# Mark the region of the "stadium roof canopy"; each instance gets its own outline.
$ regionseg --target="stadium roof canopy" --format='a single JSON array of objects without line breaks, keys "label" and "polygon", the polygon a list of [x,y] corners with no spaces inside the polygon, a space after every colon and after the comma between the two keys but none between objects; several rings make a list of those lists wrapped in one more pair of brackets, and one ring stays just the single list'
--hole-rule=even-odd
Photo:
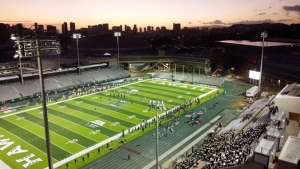
[{"label": "stadium roof canopy", "polygon": [[[262,41],[254,41],[238,40],[224,40],[222,41],[218,41],[218,42],[227,44],[240,45],[250,46],[257,47],[262,47]],[[264,47],[273,47],[284,46],[288,46],[293,45],[293,43],[289,43],[277,42],[271,42],[265,41],[264,43]]]}]

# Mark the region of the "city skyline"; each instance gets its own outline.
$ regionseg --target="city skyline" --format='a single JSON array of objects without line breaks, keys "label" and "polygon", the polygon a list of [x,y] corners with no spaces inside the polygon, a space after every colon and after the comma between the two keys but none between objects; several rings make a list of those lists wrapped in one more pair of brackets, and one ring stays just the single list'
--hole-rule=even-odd
[{"label": "city skyline", "polygon": [[267,22],[283,23],[287,24],[296,23],[300,23],[300,2],[297,0],[267,0],[263,1],[255,0],[250,1],[232,0],[225,1],[219,0],[202,1],[198,0],[167,0],[161,1],[155,0],[148,2],[136,0],[120,1],[115,0],[105,1],[89,0],[87,1],[73,0],[71,5],[69,1],[62,1],[54,0],[50,1],[29,0],[25,2],[18,0],[2,0],[1,4],[0,16],[5,16],[0,18],[0,23],[12,24],[23,23],[24,27],[29,27],[36,22],[41,25],[54,25],[61,31],[61,25],[65,22],[69,23],[72,22],[76,23],[76,29],[93,25],[108,23],[110,30],[113,26],[128,25],[132,27],[136,24],[138,28],[143,28],[149,26],[159,27],[166,26],[168,30],[173,28],[173,23],[181,23],[181,28],[186,27],[217,25],[227,26],[239,23],[249,24]]}]

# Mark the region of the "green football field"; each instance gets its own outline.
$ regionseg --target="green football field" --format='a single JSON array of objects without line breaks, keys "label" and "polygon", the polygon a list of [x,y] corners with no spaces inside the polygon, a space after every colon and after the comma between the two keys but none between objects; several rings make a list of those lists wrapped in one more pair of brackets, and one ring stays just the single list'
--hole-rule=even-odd
[{"label": "green football field", "polygon": [[[96,93],[67,100],[48,104],[48,113],[50,132],[53,162],[56,166],[63,165],[59,168],[65,168],[65,162],[74,157],[82,157],[79,155],[88,153],[90,149],[94,149],[109,139],[116,137],[123,131],[140,124],[145,120],[153,118],[156,113],[155,109],[148,110],[148,104],[150,100],[156,100],[163,101],[166,109],[171,109],[183,103],[188,99],[210,94],[214,96],[217,89],[197,85],[193,85],[164,81],[156,79],[148,79],[141,81],[133,82],[109,90],[101,93]],[[47,154],[45,143],[44,124],[42,110],[41,106],[33,108],[0,116],[0,168],[9,167],[15,169],[23,168],[34,169],[42,169],[47,167]],[[163,110],[159,110],[159,114],[166,112]]]}]

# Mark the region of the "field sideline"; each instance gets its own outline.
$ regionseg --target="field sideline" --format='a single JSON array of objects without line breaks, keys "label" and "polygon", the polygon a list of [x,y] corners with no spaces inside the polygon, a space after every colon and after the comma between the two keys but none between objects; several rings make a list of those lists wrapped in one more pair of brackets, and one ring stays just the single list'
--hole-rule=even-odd
[{"label": "field sideline", "polygon": [[[166,109],[171,109],[183,103],[187,99],[191,99],[199,96],[216,92],[217,90],[208,87],[171,82],[154,79],[149,79],[141,81],[135,82],[110,89],[102,93],[95,93],[77,97],[66,100],[48,104],[48,111],[51,140],[53,163],[57,163],[56,167],[68,161],[97,148],[98,147],[109,140],[118,140],[123,130],[126,134],[127,130],[140,124],[145,120],[152,119],[155,115],[155,109],[147,110],[148,106],[149,100],[158,100],[163,101]],[[47,164],[45,141],[43,120],[42,107],[36,107],[0,116],[0,152],[1,160],[9,166],[13,168],[45,168]],[[127,94],[133,89],[138,92]],[[159,110],[159,114],[166,112],[163,110]]]}]

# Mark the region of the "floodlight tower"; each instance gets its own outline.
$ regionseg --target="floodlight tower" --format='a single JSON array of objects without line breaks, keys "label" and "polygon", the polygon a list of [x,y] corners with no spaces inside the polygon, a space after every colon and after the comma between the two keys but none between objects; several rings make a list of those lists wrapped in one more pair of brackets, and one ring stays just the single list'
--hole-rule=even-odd
[{"label": "floodlight tower", "polygon": [[161,103],[160,105],[158,100],[157,103],[155,107],[156,109],[156,169],[159,169],[159,158],[158,160],[159,154],[159,149],[158,151],[159,143],[159,138],[158,131],[159,133],[158,126],[158,122],[159,124],[158,119],[158,110],[164,107],[163,106]]},{"label": "floodlight tower", "polygon": [[52,157],[51,146],[49,130],[48,117],[47,113],[46,100],[45,86],[44,84],[42,68],[42,61],[41,61],[43,56],[56,55],[60,54],[60,45],[57,39],[51,38],[46,38],[40,39],[36,33],[36,36],[32,38],[22,38],[15,35],[12,35],[11,39],[14,40],[18,48],[18,50],[16,53],[15,57],[24,58],[29,58],[36,57],[38,62],[38,64],[40,83],[42,100],[45,132],[46,143],[47,153],[48,163],[49,169],[53,169]]},{"label": "floodlight tower", "polygon": [[19,43],[20,39],[20,37],[13,34],[11,35],[11,39],[17,42],[19,42],[15,44],[13,48],[16,46],[18,47],[18,50],[14,51],[16,52],[14,56],[14,58],[19,58],[19,67],[21,80],[21,84],[24,85],[24,81],[23,77],[22,66],[21,58],[23,49],[23,44]]},{"label": "floodlight tower", "polygon": [[260,76],[259,81],[258,92],[260,93],[261,92],[261,88],[262,74],[263,59],[264,55],[263,57],[264,53],[264,40],[267,36],[267,33],[266,32],[262,32],[261,35],[263,41],[262,42],[262,50],[261,57],[260,72]]},{"label": "floodlight tower", "polygon": [[117,37],[117,46],[118,54],[117,63],[119,67],[119,36],[121,36],[121,32],[115,32],[114,35],[115,36]]},{"label": "floodlight tower", "polygon": [[79,52],[78,39],[80,39],[82,37],[81,34],[77,33],[75,35],[74,33],[72,37],[74,38],[72,39],[76,39],[77,43],[77,54],[78,68],[78,72],[80,75],[80,67],[79,56]]}]

